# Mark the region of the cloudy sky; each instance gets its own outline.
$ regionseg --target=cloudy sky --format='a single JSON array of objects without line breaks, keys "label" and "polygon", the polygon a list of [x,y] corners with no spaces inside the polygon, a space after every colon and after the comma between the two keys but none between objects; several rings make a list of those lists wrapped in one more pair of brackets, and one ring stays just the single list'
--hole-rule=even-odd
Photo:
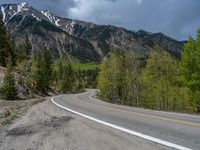
[{"label": "cloudy sky", "polygon": [[89,21],[100,24],[110,24],[118,26],[124,27],[131,30],[137,30],[142,29],[153,32],[162,32],[174,38],[179,40],[183,40],[187,39],[190,34],[195,37],[197,28],[200,28],[200,0],[0,0],[0,4],[7,3],[12,3],[27,2],[39,9],[48,9],[62,16],[82,20]]}]

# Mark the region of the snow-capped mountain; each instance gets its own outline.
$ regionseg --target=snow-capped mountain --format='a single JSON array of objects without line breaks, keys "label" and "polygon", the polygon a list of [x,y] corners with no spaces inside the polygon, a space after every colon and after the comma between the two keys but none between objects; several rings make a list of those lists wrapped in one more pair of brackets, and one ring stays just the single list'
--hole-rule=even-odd
[{"label": "snow-capped mountain", "polygon": [[22,11],[27,11],[29,9],[29,5],[27,3],[24,3],[20,4],[16,4],[12,5],[14,4],[2,5],[1,7],[1,11],[3,18],[3,22],[6,23],[16,15]]},{"label": "snow-capped mountain", "polygon": [[48,10],[38,10],[31,6],[27,3],[22,3],[20,4],[7,4],[0,6],[0,14],[6,26],[10,29],[12,34],[21,45],[24,40],[24,33],[27,33],[33,46],[31,51],[36,51],[40,50],[45,47],[50,49],[57,55],[69,54],[75,57],[84,61],[100,61],[110,50],[115,49],[122,49],[141,53],[148,54],[154,45],[159,45],[163,47],[167,51],[180,59],[183,43],[175,40],[161,33],[152,33],[141,30],[137,32],[127,30],[123,28],[120,28],[108,25],[97,25],[92,23],[70,19],[61,17]]},{"label": "snow-capped mountain", "polygon": [[6,24],[14,17],[17,15],[30,16],[31,16],[39,21],[43,20],[44,19],[48,20],[58,26],[61,26],[57,23],[59,22],[58,16],[57,16],[49,11],[41,11],[37,10],[32,7],[27,3],[23,3],[19,4],[6,4],[1,6],[1,11],[3,19],[3,22]]},{"label": "snow-capped mountain", "polygon": [[22,15],[24,18],[28,16],[31,16],[39,21],[46,20],[50,22],[58,27],[60,27],[64,30],[68,32],[69,34],[73,34],[74,27],[76,23],[76,22],[79,24],[86,25],[85,22],[77,21],[73,20],[65,18],[60,17],[52,12],[48,10],[38,10],[34,8],[27,3],[21,3],[19,4],[5,4],[0,6],[0,14],[2,14],[3,21],[6,25],[13,17],[17,16]]}]

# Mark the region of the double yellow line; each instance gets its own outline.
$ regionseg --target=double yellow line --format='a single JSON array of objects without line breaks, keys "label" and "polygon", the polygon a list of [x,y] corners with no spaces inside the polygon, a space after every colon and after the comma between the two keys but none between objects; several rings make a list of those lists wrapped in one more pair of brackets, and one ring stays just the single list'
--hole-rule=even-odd
[{"label": "double yellow line", "polygon": [[[166,121],[176,123],[187,125],[190,125],[196,127],[200,127],[200,124],[186,121],[174,119],[165,117],[163,117],[152,115],[141,113],[129,111],[121,109],[113,108],[106,106],[101,105],[97,104],[99,105],[92,103],[90,103],[90,104],[106,109],[118,112],[121,112],[133,115],[135,115],[148,118],[155,119],[163,121]],[[71,98],[74,100],[79,100],[81,95],[76,95]]]}]

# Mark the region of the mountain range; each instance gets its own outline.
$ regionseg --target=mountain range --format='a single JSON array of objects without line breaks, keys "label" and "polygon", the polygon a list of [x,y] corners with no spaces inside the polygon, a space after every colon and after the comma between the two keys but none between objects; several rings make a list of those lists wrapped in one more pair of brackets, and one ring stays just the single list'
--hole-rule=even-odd
[{"label": "mountain range", "polygon": [[108,53],[108,52],[114,49],[121,49],[125,51],[133,51],[137,53],[148,54],[155,45],[159,45],[172,55],[177,58],[181,58],[181,52],[183,48],[183,41],[178,41],[165,35],[162,33],[155,33],[147,32],[143,30],[136,31],[132,31],[119,27],[108,25],[98,25],[93,23],[82,21],[65,18],[57,15],[48,10],[39,10],[33,7],[27,3],[21,3],[19,4],[5,4],[0,6],[0,14],[6,27],[10,30],[11,34],[16,40],[19,45],[24,43],[24,35],[27,34],[32,45],[32,53],[39,51],[45,48],[49,48],[55,56],[70,55],[82,61],[95,61],[100,62]]}]

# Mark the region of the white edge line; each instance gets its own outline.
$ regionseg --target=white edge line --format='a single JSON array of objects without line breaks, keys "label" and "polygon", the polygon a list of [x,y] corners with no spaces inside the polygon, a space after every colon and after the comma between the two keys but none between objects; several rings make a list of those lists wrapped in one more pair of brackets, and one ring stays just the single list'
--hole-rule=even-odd
[{"label": "white edge line", "polygon": [[112,128],[117,129],[126,133],[142,138],[146,140],[148,140],[165,146],[173,148],[180,150],[193,150],[189,148],[188,148],[172,143],[159,139],[153,137],[137,132],[121,127],[114,124],[113,124],[103,121],[100,120],[86,115],[73,110],[63,106],[55,102],[54,99],[56,97],[52,97],[50,101],[59,107],[68,111],[72,113],[83,117],[96,122]]}]

